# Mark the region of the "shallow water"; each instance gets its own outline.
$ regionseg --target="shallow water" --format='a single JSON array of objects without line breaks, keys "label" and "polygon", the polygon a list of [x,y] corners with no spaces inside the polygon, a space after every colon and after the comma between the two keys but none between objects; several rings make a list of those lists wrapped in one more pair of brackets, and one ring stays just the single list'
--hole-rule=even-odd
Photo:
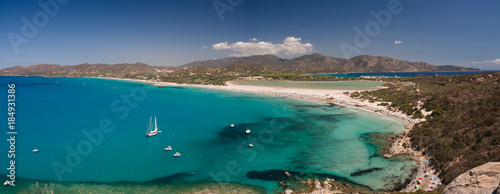
[{"label": "shallow water", "polygon": [[377,89],[377,86],[382,86],[385,82],[361,81],[233,81],[232,83],[239,85],[243,85],[266,86],[272,87],[291,88],[299,88],[320,89],[325,89],[348,90],[370,90]]},{"label": "shallow water", "polygon": [[481,73],[488,72],[499,72],[499,70],[485,70],[481,71],[456,71],[434,72],[370,72],[348,73],[342,73],[326,74],[322,74],[324,75],[342,77],[360,77],[364,76],[373,77],[405,77],[426,76],[433,76],[438,75],[442,76],[455,75],[464,75]]},{"label": "shallow water", "polygon": [[[16,176],[36,180],[84,182],[147,182],[151,184],[176,184],[212,181],[221,182],[231,182],[259,186],[271,191],[278,189],[276,181],[268,181],[263,178],[247,176],[250,171],[264,171],[276,169],[310,173],[322,173],[345,178],[350,181],[367,186],[377,191],[392,190],[396,184],[401,184],[410,174],[411,169],[416,167],[412,162],[399,159],[385,159],[375,153],[380,146],[358,139],[370,133],[390,134],[403,132],[405,123],[391,118],[380,119],[378,115],[359,110],[334,106],[328,104],[252,94],[194,88],[174,87],[154,87],[139,83],[111,80],[84,78],[0,77],[0,90],[7,91],[6,83],[14,81],[16,85],[16,126],[18,130],[16,145]],[[151,116],[157,116],[160,133],[155,137],[145,138],[146,130]],[[1,164],[8,165],[8,142],[3,141],[0,148],[0,153],[6,153],[0,159]],[[182,157],[172,157],[173,152],[182,152]],[[173,147],[173,151],[163,150],[169,145]],[[0,101],[6,102],[6,95],[2,95]],[[39,149],[38,154],[31,151],[35,147]],[[244,134],[247,128],[253,131],[249,134]],[[248,148],[249,143],[253,144],[254,148]],[[229,127],[231,123],[235,124],[234,128]],[[7,174],[6,169],[0,173]]]}]

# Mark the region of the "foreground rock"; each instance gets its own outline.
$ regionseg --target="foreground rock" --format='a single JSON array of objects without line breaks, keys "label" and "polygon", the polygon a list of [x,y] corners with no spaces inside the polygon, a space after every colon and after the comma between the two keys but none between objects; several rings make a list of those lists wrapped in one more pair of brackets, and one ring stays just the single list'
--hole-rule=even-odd
[{"label": "foreground rock", "polygon": [[455,194],[466,194],[470,193],[491,194],[500,194],[500,162],[490,162],[483,165],[474,168],[462,174],[456,178],[445,188],[444,193]]}]

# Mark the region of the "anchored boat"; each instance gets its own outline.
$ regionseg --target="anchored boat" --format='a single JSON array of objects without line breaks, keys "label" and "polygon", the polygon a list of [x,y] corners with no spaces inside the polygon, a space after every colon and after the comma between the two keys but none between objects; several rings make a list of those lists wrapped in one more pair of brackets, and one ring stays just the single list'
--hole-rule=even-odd
[{"label": "anchored boat", "polygon": [[[150,119],[149,125],[147,131],[147,135],[145,136],[150,137],[156,135],[160,132],[162,131],[158,131],[156,117],[155,115],[154,123],[154,127],[153,127],[152,118],[151,116]],[[154,128],[154,131],[153,129]]]}]

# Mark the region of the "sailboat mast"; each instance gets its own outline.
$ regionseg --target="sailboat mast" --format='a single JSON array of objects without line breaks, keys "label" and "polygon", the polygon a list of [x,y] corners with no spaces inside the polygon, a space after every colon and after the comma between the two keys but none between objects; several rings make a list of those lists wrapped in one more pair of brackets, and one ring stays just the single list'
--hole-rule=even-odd
[{"label": "sailboat mast", "polygon": [[156,115],[155,118],[155,131],[159,130],[157,128],[157,126]]}]

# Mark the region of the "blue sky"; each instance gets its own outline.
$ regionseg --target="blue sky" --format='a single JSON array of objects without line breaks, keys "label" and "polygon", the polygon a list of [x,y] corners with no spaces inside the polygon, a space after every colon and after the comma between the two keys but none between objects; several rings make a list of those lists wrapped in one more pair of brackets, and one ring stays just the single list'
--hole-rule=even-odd
[{"label": "blue sky", "polygon": [[[13,1],[1,0],[0,5],[0,68],[18,65],[24,66],[43,63],[69,65],[84,63],[128,63],[141,62],[153,65],[176,66],[194,61],[233,56],[244,56],[256,54],[274,54],[280,57],[289,58],[317,52],[328,56],[346,58],[356,55],[367,55],[386,56],[409,61],[423,61],[438,65],[455,65],[494,70],[500,70],[500,25],[498,25],[500,1],[476,1],[390,0],[378,1],[282,0],[214,0],[183,1],[173,0],[102,0],[41,0],[40,2],[50,4],[48,12],[35,1]],[[391,19],[384,27],[371,13],[390,13]],[[387,5],[398,1],[400,13],[391,13]],[[354,28],[359,28],[368,38],[369,42],[354,41],[361,36]],[[36,28],[37,32],[29,31],[23,17]],[[349,45],[356,51],[348,54],[341,49]],[[53,3],[57,3],[58,10],[54,11]]]}]

